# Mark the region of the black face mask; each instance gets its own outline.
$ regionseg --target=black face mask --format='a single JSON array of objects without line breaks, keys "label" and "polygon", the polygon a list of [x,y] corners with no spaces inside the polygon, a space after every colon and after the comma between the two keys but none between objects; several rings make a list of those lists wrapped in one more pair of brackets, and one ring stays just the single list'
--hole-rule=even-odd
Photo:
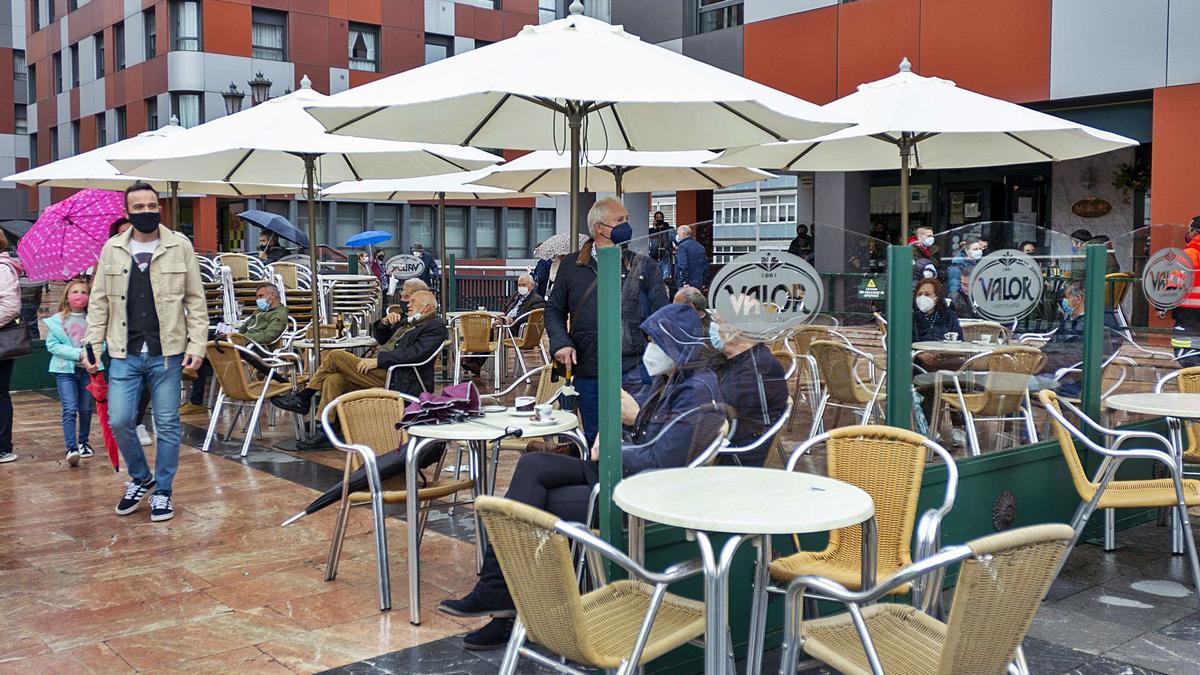
[{"label": "black face mask", "polygon": [[140,232],[146,234],[156,231],[160,222],[160,214],[153,212],[143,212],[137,213],[129,214],[128,218],[135,229]]}]

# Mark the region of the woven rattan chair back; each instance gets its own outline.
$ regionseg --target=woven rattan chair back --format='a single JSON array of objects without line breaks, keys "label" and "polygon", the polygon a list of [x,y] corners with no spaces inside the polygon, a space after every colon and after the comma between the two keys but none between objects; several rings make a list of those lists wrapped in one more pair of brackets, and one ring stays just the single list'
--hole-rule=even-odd
[{"label": "woven rattan chair back", "polygon": [[224,253],[217,256],[217,260],[220,265],[230,269],[232,279],[235,281],[242,281],[251,279],[250,272],[249,261],[246,255],[238,253]]},{"label": "woven rattan chair back", "polygon": [[947,632],[937,675],[992,674],[1001,675],[1005,673],[1057,571],[1058,564],[1072,540],[1073,532],[1068,525],[1052,524],[1024,528],[983,537],[967,543],[975,555],[961,564],[953,603],[947,623]]},{"label": "woven rattan chair back", "polygon": [[458,321],[460,337],[460,349],[463,353],[482,354],[491,352],[491,337],[494,320],[492,315],[480,312],[473,312],[459,316]]},{"label": "woven rattan chair back", "polygon": [[[321,324],[319,329],[322,339],[333,338],[337,336],[337,326],[329,324]],[[314,330],[312,325],[310,324],[304,332],[306,340],[312,340],[314,335]]]},{"label": "woven rattan chair back", "polygon": [[984,393],[987,398],[981,410],[976,414],[986,417],[1003,417],[1015,415],[1023,404],[1028,389],[1029,377],[1034,375],[1042,369],[1046,361],[1046,356],[1039,349],[1029,346],[1006,346],[998,348],[987,357],[985,368],[987,372],[984,387]]},{"label": "woven rattan chair back", "polygon": [[805,326],[794,331],[790,338],[792,349],[797,355],[806,355],[810,353],[810,346],[814,341],[828,339],[829,331],[828,327],[818,326]]},{"label": "woven rattan chair back", "polygon": [[[923,437],[916,433],[892,427],[873,425],[857,425],[833,430],[826,443],[828,477],[850,483],[867,492],[874,502],[877,531],[877,573],[880,579],[911,563],[911,543],[927,453],[922,443]],[[860,564],[862,540],[858,525],[832,531],[823,556],[825,560],[847,568],[854,568]]]},{"label": "woven rattan chair back", "polygon": [[989,336],[993,344],[1000,344],[1007,341],[1011,333],[1006,327],[999,323],[988,321],[969,321],[961,324],[964,340],[970,342],[980,342],[985,335]]},{"label": "woven rattan chair back", "polygon": [[288,290],[296,290],[299,288],[297,268],[295,263],[276,262],[272,266],[276,274],[280,276],[283,282],[284,288]]},{"label": "woven rattan chair back", "polygon": [[484,497],[476,501],[475,506],[482,520],[503,572],[518,614],[528,630],[529,639],[566,658],[585,665],[594,665],[604,660],[595,648],[594,637],[586,630],[585,610],[576,580],[569,542],[553,530],[558,517],[521,503]]},{"label": "woven rattan chair back", "polygon": [[539,377],[537,387],[535,394],[536,404],[541,405],[551,400],[561,391],[564,386],[566,381],[564,377],[553,378],[553,367],[548,367],[543,369]]},{"label": "woven rattan chair back", "polygon": [[1128,280],[1132,279],[1134,275],[1129,272],[1118,272],[1106,274],[1105,295],[1105,305],[1107,309],[1116,309],[1124,300],[1130,288],[1133,284]]},{"label": "woven rattan chair back", "polygon": [[521,333],[517,340],[517,348],[523,350],[531,350],[538,349],[545,333],[544,314],[544,310],[538,309],[530,312],[525,322],[521,327]]},{"label": "woven rattan chair back", "polygon": [[207,348],[207,357],[215,375],[226,397],[238,401],[244,402],[257,400],[259,393],[253,391],[240,353],[231,342],[225,341],[209,342]]},{"label": "woven rattan chair back", "polygon": [[[1082,499],[1089,499],[1093,493],[1094,485],[1089,478],[1084,468],[1075,445],[1074,439],[1070,432],[1052,416],[1049,416],[1049,422],[1069,470],[1074,487]],[[1053,409],[1061,414],[1062,410],[1057,400],[1057,395],[1054,391],[1044,390],[1037,395],[1042,404]]]},{"label": "woven rattan chair back", "polygon": [[[1200,463],[1200,424],[1193,422],[1185,422],[1185,429],[1187,437],[1187,444],[1184,456],[1185,463]],[[1181,369],[1177,378],[1177,384],[1179,392],[1200,394],[1200,365]]]},{"label": "woven rattan chair back", "polygon": [[851,405],[859,405],[871,399],[872,392],[861,385],[855,371],[859,356],[844,344],[829,340],[816,340],[809,344],[809,351],[816,361],[819,375],[831,400],[835,403]]},{"label": "woven rattan chair back", "polygon": [[[404,439],[404,433],[396,427],[404,412],[405,402],[398,392],[380,388],[372,388],[345,394],[338,398],[336,411],[343,438],[349,444],[364,445],[372,449],[378,457],[397,449]],[[351,457],[358,458],[352,452]]]}]

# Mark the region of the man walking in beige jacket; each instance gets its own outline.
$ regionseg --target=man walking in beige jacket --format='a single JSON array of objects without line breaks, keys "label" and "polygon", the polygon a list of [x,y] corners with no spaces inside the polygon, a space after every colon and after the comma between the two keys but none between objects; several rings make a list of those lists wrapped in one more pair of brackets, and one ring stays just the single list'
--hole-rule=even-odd
[{"label": "man walking in beige jacket", "polygon": [[[112,361],[108,372],[110,424],[131,478],[115,511],[120,515],[132,514],[151,488],[151,521],[165,521],[173,517],[172,484],[178,464],[181,430],[178,412],[182,367],[199,368],[203,362],[208,334],[208,319],[200,272],[190,239],[161,225],[157,192],[149,184],[137,182],[125,190],[125,211],[133,227],[105,243],[97,265],[89,305],[86,344],[99,345],[105,342]],[[157,442],[153,474],[135,431],[138,397],[145,385],[150,388]],[[89,372],[96,367],[84,357]]]}]

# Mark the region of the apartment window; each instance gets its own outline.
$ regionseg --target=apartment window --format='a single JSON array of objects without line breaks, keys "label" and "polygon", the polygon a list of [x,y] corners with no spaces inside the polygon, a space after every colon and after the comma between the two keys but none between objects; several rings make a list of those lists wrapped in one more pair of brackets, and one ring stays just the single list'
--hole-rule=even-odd
[{"label": "apartment window", "polygon": [[475,209],[474,228],[476,243],[476,256],[480,258],[495,258],[499,257],[497,220],[500,209],[491,207],[479,207]]},{"label": "apartment window", "polygon": [[94,116],[96,131],[96,147],[102,147],[107,145],[106,118],[105,113],[100,113]]},{"label": "apartment window", "polygon": [[40,6],[43,0],[31,0],[32,21],[35,31],[43,27],[41,20],[41,10]]},{"label": "apartment window", "polygon": [[147,126],[147,130],[155,130],[159,128],[158,102],[157,97],[149,97],[144,100],[146,114]]},{"label": "apartment window", "polygon": [[172,48],[177,51],[199,51],[201,47],[201,31],[200,27],[201,15],[200,2],[196,0],[175,0],[171,3],[172,19]]},{"label": "apartment window", "polygon": [[535,241],[539,244],[555,234],[556,230],[556,210],[541,208],[536,210],[535,237]]},{"label": "apartment window", "polygon": [[252,14],[252,58],[276,61],[287,61],[286,49],[287,13],[255,8]]},{"label": "apartment window", "polygon": [[70,123],[71,135],[71,145],[72,155],[79,154],[81,151],[81,123],[77,120]]},{"label": "apartment window", "polygon": [[407,229],[411,238],[410,243],[420,243],[428,249],[436,248],[435,244],[433,223],[434,211],[433,207],[420,205],[409,205]]},{"label": "apartment window", "polygon": [[25,54],[24,50],[13,50],[13,77],[14,81],[26,81],[28,73]]},{"label": "apartment window", "polygon": [[126,65],[126,59],[125,54],[126,50],[125,39],[125,23],[122,21],[114,25],[114,58],[115,62],[114,66],[115,70],[119,71],[125,69]]},{"label": "apartment window", "polygon": [[143,22],[144,50],[144,59],[149,60],[155,56],[157,52],[157,27],[154,7],[152,7],[142,12]]},{"label": "apartment window", "polygon": [[460,260],[466,257],[466,225],[467,207],[446,207],[446,240],[443,249],[446,256],[453,254]]},{"label": "apartment window", "polygon": [[365,219],[365,205],[360,203],[339,202],[337,205],[335,226],[333,237],[335,242],[343,242],[350,237],[363,231]]},{"label": "apartment window", "polygon": [[30,167],[34,168],[39,165],[38,156],[38,138],[36,133],[29,134],[29,145]]},{"label": "apartment window", "polygon": [[743,0],[698,0],[697,15],[697,33],[703,33],[743,25]]},{"label": "apartment window", "polygon": [[379,72],[379,27],[352,23],[349,26],[349,69],[372,72]]},{"label": "apartment window", "polygon": [[530,210],[521,208],[508,208],[506,212],[506,249],[505,258],[527,258],[531,253],[529,242],[529,230]]},{"label": "apartment window", "polygon": [[538,0],[539,20],[540,24],[548,23],[557,19],[559,14],[558,0]]},{"label": "apartment window", "polygon": [[50,128],[50,158],[52,162],[59,160],[59,130],[57,126]]},{"label": "apartment window", "polygon": [[64,91],[62,56],[61,52],[58,52],[53,55],[53,63],[54,73],[53,71],[55,93],[60,94]]},{"label": "apartment window", "polygon": [[425,63],[427,64],[442,60],[453,55],[453,38],[448,36],[426,33],[425,44]]},{"label": "apartment window", "polygon": [[127,111],[125,106],[121,106],[114,109],[115,133],[115,142],[127,139]]},{"label": "apartment window", "polygon": [[72,88],[80,86],[80,56],[79,43],[69,46],[69,51],[71,62],[70,68],[71,76]]},{"label": "apartment window", "polygon": [[204,123],[201,104],[201,94],[196,92],[184,93],[172,93],[172,114],[176,116],[180,125],[186,129]]},{"label": "apartment window", "polygon": [[98,79],[105,76],[105,58],[104,37],[102,32],[98,32],[93,36],[94,44],[95,70],[95,77]]},{"label": "apartment window", "polygon": [[27,68],[28,72],[28,78],[27,82],[28,92],[28,98],[30,102],[37,102],[36,79],[36,66],[33,64],[28,64]]},{"label": "apartment window", "polygon": [[16,104],[14,111],[14,134],[28,134],[27,110],[27,106],[23,104]]},{"label": "apartment window", "polygon": [[372,225],[372,229],[388,232],[393,235],[393,242],[398,242],[400,226],[400,206],[389,204],[381,204],[377,203],[373,208]]}]

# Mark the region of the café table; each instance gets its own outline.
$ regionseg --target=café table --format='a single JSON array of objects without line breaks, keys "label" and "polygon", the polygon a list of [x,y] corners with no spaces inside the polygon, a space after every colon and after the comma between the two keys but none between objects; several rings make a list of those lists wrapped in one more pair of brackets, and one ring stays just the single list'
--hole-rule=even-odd
[{"label": "caf\u00e9 table", "polygon": [[922,341],[912,343],[912,352],[932,352],[944,354],[970,356],[990,352],[1003,345],[996,343],[991,343],[960,341]]},{"label": "caf\u00e9 table", "polygon": [[[1166,417],[1168,426],[1168,440],[1172,447],[1172,455],[1181,467],[1185,448],[1182,421],[1200,422],[1200,394],[1171,392],[1155,393],[1137,393],[1114,394],[1103,399],[1102,404],[1110,409],[1133,413]],[[1182,554],[1184,550],[1182,529],[1172,509],[1172,535],[1171,546],[1173,554]]]},{"label": "caf\u00e9 table", "polygon": [[[371,336],[363,335],[362,336],[335,338],[322,338],[320,345],[321,351],[343,349],[359,354],[364,353],[369,349],[379,345]],[[314,344],[313,340],[306,338],[294,340],[291,344],[293,348],[304,350],[308,356],[310,372],[314,371]]]},{"label": "caf\u00e9 table", "polygon": [[[1030,395],[1044,389],[1057,390],[1062,383],[1052,377],[1044,375],[1029,375],[1021,373],[991,373],[985,370],[973,370],[965,372],[939,370],[934,372],[920,373],[913,376],[913,387],[920,390],[932,389],[931,419],[928,420],[927,429],[929,438],[937,438],[938,427],[944,402],[943,395],[948,390],[955,393],[961,388],[977,391],[988,385],[990,376],[993,390],[998,393],[1013,393],[1020,391]],[[919,405],[914,405],[914,414],[923,414]]]},{"label": "caf\u00e9 table", "polygon": [[[862,565],[862,588],[874,586],[877,541],[873,501],[865,491],[848,483],[813,474],[747,467],[699,467],[647,471],[620,481],[615,488],[612,499],[629,517],[629,547],[632,558],[644,562],[644,520],[682,528],[692,533],[699,548],[705,576],[706,623],[705,642],[705,674],[722,675],[733,672],[733,652],[728,640],[728,577],[737,549],[745,540],[756,540],[758,554],[754,577],[747,666],[747,674],[758,675],[762,665],[772,536],[828,531],[860,524],[863,532]],[[712,546],[708,533],[730,534],[718,554]]]},{"label": "caf\u00e9 table", "polygon": [[[407,426],[405,430],[409,436],[406,471],[406,485],[417,485],[419,481],[417,463],[424,448],[433,443],[466,442],[469,449],[469,475],[473,479],[472,498],[491,493],[492,481],[489,477],[489,451],[498,458],[501,440],[508,437],[539,438],[550,436],[564,436],[574,442],[579,449],[581,459],[588,456],[588,448],[577,417],[574,413],[553,409],[551,419],[547,422],[534,421],[531,413],[518,413],[509,408],[502,412],[489,412],[460,422]],[[410,623],[420,624],[419,563],[418,555],[410,554],[408,562],[410,609]],[[418,551],[418,504],[416,499],[407,499],[406,507],[408,551]],[[477,568],[482,568],[483,553],[486,549],[486,533],[475,512],[477,555]]]}]

